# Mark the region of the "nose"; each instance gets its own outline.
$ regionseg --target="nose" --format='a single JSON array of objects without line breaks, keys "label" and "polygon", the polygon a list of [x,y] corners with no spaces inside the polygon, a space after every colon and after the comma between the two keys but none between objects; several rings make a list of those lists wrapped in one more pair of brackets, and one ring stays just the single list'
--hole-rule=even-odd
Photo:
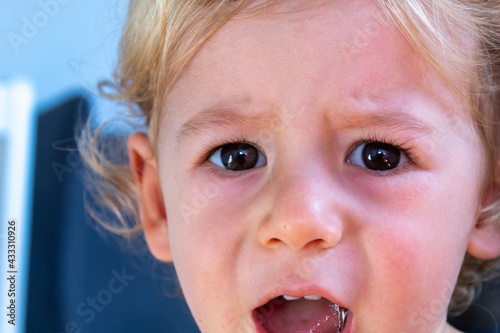
[{"label": "nose", "polygon": [[281,174],[274,179],[272,186],[272,193],[273,199],[266,216],[259,225],[258,236],[259,242],[265,246],[270,248],[287,247],[297,251],[308,248],[328,249],[336,245],[341,240],[343,228],[341,211],[337,201],[339,195],[330,187],[331,183],[325,179],[329,177],[324,177],[320,171],[313,173],[301,172],[300,175],[296,173],[291,175]]}]

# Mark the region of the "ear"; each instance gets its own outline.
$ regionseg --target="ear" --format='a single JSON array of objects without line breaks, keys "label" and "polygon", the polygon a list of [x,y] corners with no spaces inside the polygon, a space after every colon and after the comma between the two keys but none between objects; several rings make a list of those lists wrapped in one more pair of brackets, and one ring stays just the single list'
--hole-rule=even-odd
[{"label": "ear", "polygon": [[[488,217],[492,216],[496,212],[483,212],[478,218],[474,226],[469,239],[468,250],[469,254],[477,258],[486,260],[500,257],[500,223],[492,223],[487,221]],[[484,192],[481,205],[483,207],[487,207],[492,204],[500,201],[500,184],[499,180],[500,162],[496,167],[494,178]]]},{"label": "ear", "polygon": [[139,210],[139,215],[149,249],[156,258],[162,261],[172,261],[168,233],[167,217],[160,184],[157,163],[146,134],[137,132],[128,137],[128,148],[130,168],[133,175],[138,202]]},{"label": "ear", "polygon": [[470,237],[468,246],[467,251],[473,256],[480,259],[494,259],[500,256],[500,226],[491,224],[486,225],[476,224],[472,233]]}]

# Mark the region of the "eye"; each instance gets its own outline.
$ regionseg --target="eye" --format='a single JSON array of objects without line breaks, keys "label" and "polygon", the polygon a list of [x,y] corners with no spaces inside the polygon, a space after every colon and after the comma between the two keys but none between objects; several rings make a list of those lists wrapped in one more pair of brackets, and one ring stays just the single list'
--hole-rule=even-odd
[{"label": "eye", "polygon": [[363,167],[375,171],[386,171],[394,169],[399,166],[408,162],[408,159],[401,149],[393,145],[380,142],[367,142],[356,148],[347,158],[347,163]]},{"label": "eye", "polygon": [[264,154],[252,144],[246,143],[231,143],[222,146],[215,151],[209,159],[210,162],[222,168],[232,171],[242,171],[265,166],[267,164],[267,160]]}]

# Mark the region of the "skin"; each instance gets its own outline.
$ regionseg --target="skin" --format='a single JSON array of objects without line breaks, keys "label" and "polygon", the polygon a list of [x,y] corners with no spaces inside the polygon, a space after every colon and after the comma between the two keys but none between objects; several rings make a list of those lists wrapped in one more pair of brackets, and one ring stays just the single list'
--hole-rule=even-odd
[{"label": "skin", "polygon": [[[153,254],[162,261],[173,261],[187,302],[202,332],[255,332],[251,311],[283,293],[292,296],[321,295],[349,309],[349,332],[455,332],[446,322],[447,307],[466,251],[483,259],[500,255],[498,230],[477,225],[479,208],[486,202],[483,193],[485,154],[481,141],[460,101],[416,52],[371,0],[319,2],[307,8],[302,1],[290,1],[272,9],[281,13],[232,20],[213,36],[188,63],[165,102],[166,115],[161,123],[157,158],[143,133],[134,133],[129,140],[129,152],[146,239]],[[392,143],[410,152],[407,161],[390,172],[375,172],[351,162],[357,145],[365,138]],[[228,172],[208,160],[211,151],[222,145],[240,140],[257,144],[267,160],[267,165],[242,172]]]}]

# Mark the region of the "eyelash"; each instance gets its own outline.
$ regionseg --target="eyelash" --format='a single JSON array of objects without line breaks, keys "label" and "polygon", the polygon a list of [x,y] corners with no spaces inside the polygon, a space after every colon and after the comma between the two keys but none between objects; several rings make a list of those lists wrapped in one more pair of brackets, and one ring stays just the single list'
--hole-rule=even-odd
[{"label": "eyelash", "polygon": [[[416,160],[414,149],[410,148],[403,148],[408,142],[402,143],[395,142],[397,141],[385,135],[379,136],[370,132],[370,134],[364,134],[360,140],[356,142],[348,152],[347,156],[354,152],[357,148],[364,144],[368,143],[377,142],[388,144],[393,146],[402,152],[406,157],[410,165],[417,165]],[[366,168],[367,172],[376,176],[388,176],[396,174],[401,172],[402,166],[392,170],[382,172],[378,171],[373,171]]]},{"label": "eyelash", "polygon": [[[359,147],[365,143],[378,142],[391,145],[398,149],[406,156],[409,164],[416,165],[416,158],[412,148],[404,148],[405,143],[401,144],[396,142],[397,141],[385,135],[379,136],[371,133],[369,134],[364,134],[360,140],[356,142],[348,151],[346,158]],[[203,165],[207,163],[211,157],[215,154],[217,150],[221,148],[225,145],[233,143],[240,144],[246,143],[254,146],[265,154],[263,148],[256,142],[249,141],[242,137],[240,137],[235,140],[224,140],[214,139],[206,144],[204,146],[202,151],[206,151],[200,158],[198,165]],[[210,168],[213,172],[224,175],[237,176],[242,175],[249,170],[239,171],[229,171],[216,167],[218,168]],[[399,173],[401,168],[398,168],[384,172],[376,172],[366,169],[372,174],[378,176],[387,176]]]},{"label": "eyelash", "polygon": [[214,139],[206,144],[205,144],[203,149],[206,153],[202,154],[199,165],[204,165],[209,166],[208,169],[209,171],[221,176],[229,177],[237,177],[246,173],[251,170],[235,171],[231,171],[223,169],[218,167],[214,167],[208,163],[210,158],[217,152],[217,150],[228,144],[249,144],[255,146],[259,150],[264,153],[264,149],[260,146],[258,142],[250,141],[239,136],[236,140],[224,140]]},{"label": "eyelash", "polygon": [[207,161],[214,155],[217,150],[228,144],[250,144],[263,151],[258,143],[247,140],[241,137],[237,138],[239,139],[233,140],[219,140],[215,139],[204,145],[203,149],[206,153],[202,155],[202,161]]}]

